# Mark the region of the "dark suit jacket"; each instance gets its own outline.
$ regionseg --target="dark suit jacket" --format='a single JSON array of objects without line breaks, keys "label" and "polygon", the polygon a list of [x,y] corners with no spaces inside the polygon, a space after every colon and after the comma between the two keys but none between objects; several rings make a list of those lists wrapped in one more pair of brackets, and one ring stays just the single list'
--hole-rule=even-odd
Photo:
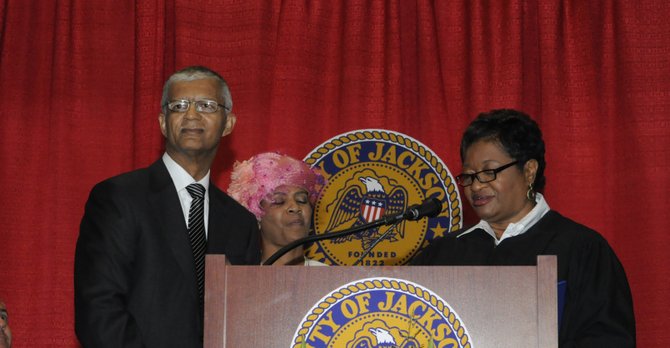
[{"label": "dark suit jacket", "polygon": [[[163,161],[159,160],[147,168],[138,170],[103,181],[93,188],[86,204],[76,248],[74,280],[75,296],[75,331],[83,347],[202,347],[203,323],[200,313],[193,257],[179,197]],[[210,200],[207,253],[225,254],[232,264],[260,264],[259,232],[255,216],[213,185],[209,185]]]}]

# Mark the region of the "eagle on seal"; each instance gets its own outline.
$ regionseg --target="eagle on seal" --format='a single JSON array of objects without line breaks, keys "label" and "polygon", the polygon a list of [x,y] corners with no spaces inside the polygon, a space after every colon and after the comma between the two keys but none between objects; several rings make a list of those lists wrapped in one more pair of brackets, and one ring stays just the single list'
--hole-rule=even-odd
[{"label": "eagle on seal", "polygon": [[[328,222],[326,232],[338,231],[348,228],[352,228],[366,224],[387,215],[395,215],[403,213],[407,206],[407,191],[402,187],[396,186],[388,194],[378,179],[371,176],[365,176],[358,179],[364,184],[366,192],[362,192],[360,185],[351,185],[347,190],[335,203],[335,208]],[[356,239],[360,239],[364,250],[368,250],[372,243],[381,236],[380,227],[376,227],[350,235],[333,239],[332,243],[342,243]],[[389,233],[385,238],[391,241],[398,241],[397,235],[404,238],[404,222],[396,230]]]}]

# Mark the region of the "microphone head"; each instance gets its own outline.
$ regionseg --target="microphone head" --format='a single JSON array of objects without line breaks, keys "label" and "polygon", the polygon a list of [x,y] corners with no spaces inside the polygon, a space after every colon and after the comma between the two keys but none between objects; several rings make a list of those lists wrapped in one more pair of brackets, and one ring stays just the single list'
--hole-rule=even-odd
[{"label": "microphone head", "polygon": [[438,199],[434,198],[429,198],[419,205],[414,205],[408,208],[407,212],[405,217],[409,220],[416,220],[420,219],[424,217],[434,217],[438,215],[442,210],[442,203]]}]

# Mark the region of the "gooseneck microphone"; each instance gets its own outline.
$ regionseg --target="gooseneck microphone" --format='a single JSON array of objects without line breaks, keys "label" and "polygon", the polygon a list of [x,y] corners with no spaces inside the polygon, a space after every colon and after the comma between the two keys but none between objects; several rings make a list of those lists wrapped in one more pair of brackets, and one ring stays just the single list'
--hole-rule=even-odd
[{"label": "gooseneck microphone", "polygon": [[[266,260],[262,265],[272,265],[278,259],[289,251],[301,245],[311,242],[328,239],[347,236],[365,230],[383,225],[390,225],[405,220],[409,220],[413,221],[418,220],[424,217],[433,217],[438,215],[442,209],[442,204],[437,198],[430,198],[419,204],[412,205],[404,212],[400,214],[384,216],[377,220],[352,228],[334,232],[328,232],[321,234],[304,237],[294,241],[281,248]],[[371,248],[365,252],[369,253]]]},{"label": "gooseneck microphone", "polygon": [[437,198],[432,198],[426,200],[420,204],[416,204],[409,207],[405,212],[394,217],[395,224],[379,237],[374,240],[367,249],[363,251],[362,255],[353,263],[353,266],[360,264],[364,258],[368,255],[377,244],[387,237],[390,232],[397,227],[402,220],[416,221],[424,217],[436,217],[442,210],[442,204]]},{"label": "gooseneck microphone", "polygon": [[407,219],[413,221],[418,220],[424,217],[434,217],[438,215],[442,210],[442,204],[437,198],[431,198],[426,200],[420,204],[416,204],[411,206],[402,214],[402,218],[397,220]]}]

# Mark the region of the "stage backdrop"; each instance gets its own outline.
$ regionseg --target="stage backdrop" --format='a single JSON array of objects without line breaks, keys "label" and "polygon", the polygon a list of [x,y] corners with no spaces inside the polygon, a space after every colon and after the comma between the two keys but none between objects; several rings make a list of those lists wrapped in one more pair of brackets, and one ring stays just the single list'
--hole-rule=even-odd
[{"label": "stage backdrop", "polygon": [[[670,341],[667,319],[670,315],[670,238],[668,234],[670,137],[670,6],[666,0],[612,1],[553,0],[461,1],[260,1],[0,0],[0,164],[0,295],[9,307],[16,347],[78,347],[73,328],[73,254],[84,203],[92,186],[107,177],[152,163],[163,151],[157,119],[162,82],[175,69],[194,64],[209,65],[227,78],[232,88],[238,124],[216,159],[213,179],[225,189],[232,163],[262,151],[280,150],[300,158],[333,135],[363,128],[384,128],[407,134],[428,146],[457,174],[460,170],[458,140],[468,122],[479,112],[502,107],[520,108],[533,116],[543,129],[547,146],[547,200],[552,208],[603,233],[617,252],[627,272],[634,296],[640,347],[660,347]],[[465,223],[476,221],[470,209],[464,209]]]}]

